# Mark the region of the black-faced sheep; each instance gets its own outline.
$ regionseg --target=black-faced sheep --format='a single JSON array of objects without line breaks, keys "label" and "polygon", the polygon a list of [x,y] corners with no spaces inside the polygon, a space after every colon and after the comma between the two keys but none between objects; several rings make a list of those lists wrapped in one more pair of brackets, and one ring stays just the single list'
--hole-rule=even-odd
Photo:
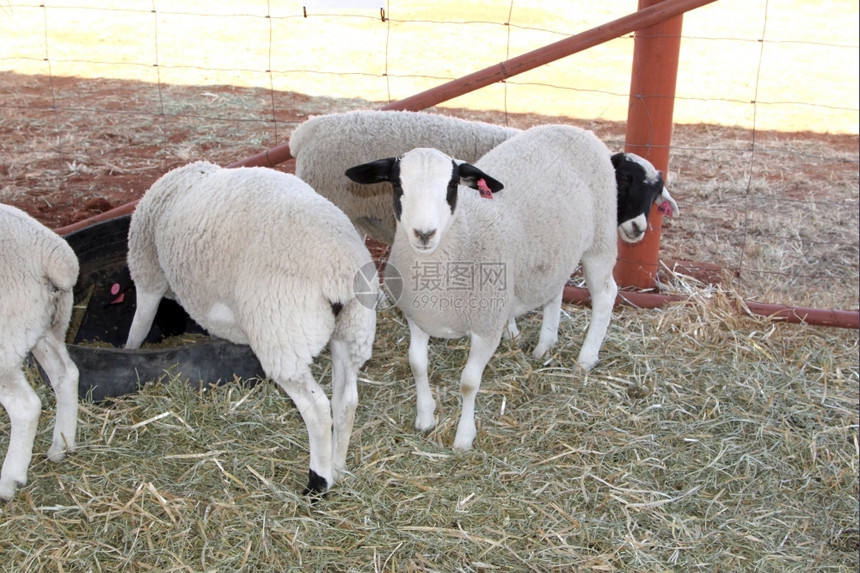
[{"label": "black-faced sheep", "polygon": [[0,476],[0,498],[7,500],[13,497],[18,488],[26,484],[42,403],[24,376],[23,367],[28,353],[32,353],[48,377],[56,395],[56,418],[51,446],[46,454],[51,461],[61,461],[67,452],[75,451],[78,407],[78,369],[69,356],[64,341],[73,306],[73,287],[78,277],[79,265],[73,250],[62,238],[19,209],[0,204],[0,283],[4,284],[0,301],[0,401],[10,417],[11,436]]},{"label": "black-faced sheep", "polygon": [[[171,171],[158,180],[143,197],[132,217],[129,233],[128,266],[136,287],[137,305],[126,348],[138,348],[150,328],[161,297],[176,298],[190,316],[213,335],[241,344],[249,344],[266,372],[293,400],[307,427],[310,453],[308,492],[324,492],[346,472],[346,456],[357,405],[357,371],[370,358],[376,322],[374,305],[378,286],[372,260],[361,238],[344,214],[297,177],[265,168],[223,169],[210,163],[198,162]],[[310,364],[328,343],[332,354],[332,397],[330,401],[311,373]],[[363,291],[356,290],[356,278]]]},{"label": "black-faced sheep", "polygon": [[391,182],[398,228],[386,270],[386,281],[402,277],[403,292],[396,303],[407,318],[410,331],[409,358],[415,380],[417,396],[416,428],[423,431],[435,427],[435,404],[428,380],[428,337],[470,337],[470,353],[461,377],[462,413],[453,445],[456,450],[471,449],[476,433],[473,409],[484,369],[498,345],[507,325],[514,317],[536,308],[543,308],[543,323],[534,355],[542,358],[557,341],[563,288],[580,261],[592,299],[591,321],[577,363],[587,371],[597,363],[599,351],[609,323],[617,289],[612,273],[617,251],[615,175],[607,147],[589,131],[567,126],[550,125],[532,128],[500,144],[471,166],[434,149],[422,148],[348,169],[347,176],[360,183]]},{"label": "black-faced sheep", "polygon": [[[386,188],[381,185],[371,185],[363,188],[343,176],[344,171],[349,167],[383,157],[398,156],[416,147],[430,147],[467,162],[474,162],[497,145],[522,132],[517,129],[423,112],[362,110],[318,116],[299,124],[290,139],[290,152],[296,158],[295,174],[344,211],[359,231],[385,244],[392,245],[396,226]],[[618,233],[624,242],[637,242],[643,238],[652,203],[665,204],[677,214],[677,205],[663,184],[659,172],[646,160],[632,154],[618,153],[613,156],[613,163],[618,170]]]},{"label": "black-faced sheep", "polygon": [[641,241],[648,227],[648,218],[653,204],[656,203],[664,214],[677,216],[679,212],[678,205],[667,190],[661,173],[647,160],[635,154],[622,152],[612,155],[611,160],[615,170],[618,199],[618,228],[621,239],[628,243],[635,243]]},{"label": "black-faced sheep", "polygon": [[392,213],[387,189],[382,186],[361,187],[344,177],[344,171],[349,167],[383,157],[397,156],[415,147],[433,147],[465,161],[475,161],[498,144],[517,134],[518,130],[475,121],[469,121],[437,114],[405,111],[370,111],[364,110],[324,115],[310,119],[297,126],[290,139],[290,152],[296,159],[295,174],[344,211],[360,231],[385,244],[393,244],[396,222]]}]

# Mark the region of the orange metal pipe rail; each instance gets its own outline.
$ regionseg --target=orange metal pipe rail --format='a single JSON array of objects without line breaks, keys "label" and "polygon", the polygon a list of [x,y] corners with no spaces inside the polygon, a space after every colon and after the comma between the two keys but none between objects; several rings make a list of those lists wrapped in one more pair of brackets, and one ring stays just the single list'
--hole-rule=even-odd
[{"label": "orange metal pipe rail", "polygon": [[[753,315],[769,317],[790,323],[806,323],[810,325],[860,329],[860,311],[849,311],[830,309],[820,309],[755,302],[738,299],[735,305],[736,310],[743,315]],[[651,309],[658,308],[671,303],[685,303],[690,300],[683,296],[631,291],[619,291],[616,301],[616,305],[624,303],[634,307]],[[563,300],[568,303],[585,304],[590,304],[590,295],[586,289],[568,286],[564,288]]]},{"label": "orange metal pipe rail", "polygon": [[139,200],[135,200],[115,208],[74,223],[54,229],[56,233],[62,236],[100,222],[108,220],[128,214],[133,212]]},{"label": "orange metal pipe rail", "polygon": [[[421,110],[557,60],[643,28],[654,25],[693,9],[712,3],[717,0],[665,0],[659,3],[605,24],[462,77],[401,100],[382,106],[382,110]],[[288,143],[284,143],[228,167],[251,166],[273,166],[291,158]]]},{"label": "orange metal pipe rail", "polygon": [[[420,110],[508,78],[640,29],[654,25],[693,9],[712,3],[717,0],[664,0],[659,3],[605,24],[484,69],[404,99],[382,106],[382,110]],[[290,159],[289,143],[287,142],[227,166],[231,168],[258,166],[272,167]],[[83,221],[55,230],[63,235],[91,224],[129,213],[134,210],[135,201]]]}]

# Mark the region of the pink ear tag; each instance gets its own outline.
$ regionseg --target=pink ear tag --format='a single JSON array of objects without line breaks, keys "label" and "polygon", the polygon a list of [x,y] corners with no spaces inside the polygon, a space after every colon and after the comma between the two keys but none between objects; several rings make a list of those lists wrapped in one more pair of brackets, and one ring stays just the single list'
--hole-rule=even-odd
[{"label": "pink ear tag", "polygon": [[492,199],[494,198],[491,190],[486,183],[485,179],[482,178],[477,181],[477,187],[479,191],[481,197],[487,199]]},{"label": "pink ear tag", "polygon": [[662,213],[667,216],[672,216],[673,210],[670,201],[664,201],[658,206],[658,210]]},{"label": "pink ear tag", "polygon": [[121,287],[118,283],[114,283],[111,287],[110,291],[112,295],[116,297],[108,304],[119,304],[123,302],[125,293],[120,291]]}]

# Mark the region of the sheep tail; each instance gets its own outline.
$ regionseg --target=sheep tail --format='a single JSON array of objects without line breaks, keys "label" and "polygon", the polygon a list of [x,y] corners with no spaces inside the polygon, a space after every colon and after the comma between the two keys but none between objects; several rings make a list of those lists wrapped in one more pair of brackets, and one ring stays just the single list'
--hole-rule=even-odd
[{"label": "sheep tail", "polygon": [[59,291],[71,291],[78,278],[79,266],[77,258],[69,245],[64,241],[59,242],[54,242],[49,248],[44,251],[43,261],[45,278]]}]

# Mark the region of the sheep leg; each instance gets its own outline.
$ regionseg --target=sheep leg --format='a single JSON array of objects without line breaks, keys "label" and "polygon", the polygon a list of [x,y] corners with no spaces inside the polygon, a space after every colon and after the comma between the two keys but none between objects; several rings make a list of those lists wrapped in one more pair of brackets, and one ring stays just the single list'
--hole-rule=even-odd
[{"label": "sheep leg", "polygon": [[416,393],[417,412],[415,424],[415,428],[420,431],[429,431],[435,427],[435,412],[436,404],[429,384],[428,365],[429,335],[411,320],[407,319],[410,331],[409,362],[415,383]]},{"label": "sheep leg", "polygon": [[61,461],[67,452],[73,452],[76,447],[76,436],[78,405],[78,369],[69,356],[58,327],[47,332],[32,350],[33,355],[45,371],[54,390],[56,399],[56,418],[51,445],[47,454],[50,460],[56,462]]},{"label": "sheep leg", "polygon": [[349,342],[332,339],[330,343],[332,360],[332,396],[331,401],[333,428],[332,449],[333,478],[336,483],[346,472],[346,460],[349,443],[355,419],[355,413],[358,401],[357,380],[358,366],[352,356],[352,348]]},{"label": "sheep leg", "polygon": [[136,285],[136,304],[135,313],[130,327],[126,345],[126,349],[139,349],[147,335],[148,335],[156,314],[161,300],[167,289],[151,291],[142,289]]},{"label": "sheep leg", "polygon": [[614,264],[614,258],[592,258],[587,255],[582,257],[582,267],[586,282],[591,298],[591,320],[582,346],[577,361],[580,366],[587,371],[591,370],[598,362],[598,355],[608,327],[618,289],[612,273]]},{"label": "sheep leg", "polygon": [[0,372],[0,403],[5,408],[10,420],[11,431],[7,453],[0,471],[0,498],[7,500],[11,499],[19,487],[26,485],[28,469],[31,461],[33,448],[41,407],[41,401],[29,384],[20,368],[4,368]]},{"label": "sheep leg", "polygon": [[542,325],[539,337],[539,341],[533,352],[533,357],[537,359],[543,359],[558,342],[558,331],[562,302],[563,288],[554,298],[543,307]]},{"label": "sheep leg", "polygon": [[[294,403],[303,419],[308,433],[310,461],[309,466],[309,481],[304,493],[308,494],[325,492],[334,482],[332,467],[332,427],[331,404],[323,390],[313,377],[307,366],[298,366],[298,371],[287,377],[283,372],[266,370],[271,378],[284,390]],[[291,363],[297,357],[282,357],[281,363]]]},{"label": "sheep leg", "polygon": [[516,325],[515,318],[510,318],[507,323],[505,330],[503,331],[502,338],[507,340],[508,339],[516,339],[520,334],[518,329]]},{"label": "sheep leg", "polygon": [[471,337],[469,356],[461,376],[460,387],[462,399],[462,408],[461,415],[453,445],[454,450],[470,450],[477,433],[475,422],[475,405],[476,397],[480,387],[483,372],[487,364],[492,357],[500,341],[501,333],[489,339],[473,333]]}]

